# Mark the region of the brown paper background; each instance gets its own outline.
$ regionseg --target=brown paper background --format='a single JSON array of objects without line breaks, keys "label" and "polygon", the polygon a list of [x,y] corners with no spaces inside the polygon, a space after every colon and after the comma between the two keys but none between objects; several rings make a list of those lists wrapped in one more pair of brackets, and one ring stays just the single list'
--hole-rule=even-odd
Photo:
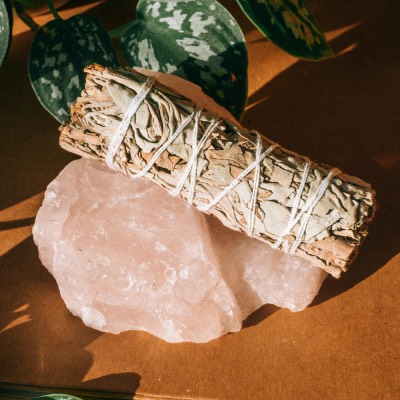
[{"label": "brown paper background", "polygon": [[[377,192],[380,207],[370,233],[354,265],[339,281],[329,277],[313,304],[303,312],[293,313],[270,306],[262,308],[247,320],[242,331],[205,344],[168,344],[144,332],[128,332],[120,335],[104,334],[88,328],[66,310],[53,279],[40,263],[31,234],[31,228],[46,186],[73,157],[58,147],[57,122],[40,106],[31,89],[27,73],[27,55],[33,36],[17,19],[9,61],[0,70],[0,380],[0,398],[7,398],[5,382],[12,384],[7,390],[25,385],[104,390],[151,398],[278,399],[400,399],[400,285],[399,281],[400,253],[399,189],[400,183],[400,144],[399,123],[400,89],[399,2],[366,0],[308,1],[338,57],[318,63],[297,60],[268,43],[241,14],[235,2],[227,0],[223,2],[239,20],[247,38],[250,58],[248,108],[241,123],[247,127],[258,130],[292,150],[338,167],[371,183]],[[112,0],[106,3],[70,1],[60,12],[64,17],[88,9],[109,29],[134,17],[134,2]],[[43,24],[50,16],[39,14],[35,20]]]}]

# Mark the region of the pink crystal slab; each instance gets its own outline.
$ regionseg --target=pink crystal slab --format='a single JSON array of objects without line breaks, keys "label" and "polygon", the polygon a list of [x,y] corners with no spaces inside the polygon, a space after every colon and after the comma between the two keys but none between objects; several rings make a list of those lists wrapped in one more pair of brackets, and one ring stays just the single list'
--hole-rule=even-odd
[{"label": "pink crystal slab", "polygon": [[101,162],[81,159],[70,163],[48,187],[33,229],[34,239],[39,249],[40,259],[57,281],[61,295],[70,311],[81,318],[86,325],[102,331],[117,333],[128,330],[144,330],[169,342],[206,342],[229,332],[240,331],[243,319],[266,302],[297,311],[304,309],[313,300],[326,276],[325,272],[300,258],[282,253],[261,242],[226,228],[217,220],[202,214],[179,198],[170,196],[166,191],[146,180],[135,180],[109,169]]}]

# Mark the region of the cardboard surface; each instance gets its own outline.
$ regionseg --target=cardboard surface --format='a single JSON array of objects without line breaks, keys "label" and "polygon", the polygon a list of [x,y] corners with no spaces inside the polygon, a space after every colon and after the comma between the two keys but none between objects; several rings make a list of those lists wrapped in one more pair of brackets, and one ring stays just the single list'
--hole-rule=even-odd
[{"label": "cardboard surface", "polygon": [[[234,2],[224,2],[239,20],[246,34],[250,55],[248,109],[242,121],[243,125],[260,131],[288,148],[338,167],[371,183],[377,192],[380,206],[376,219],[356,261],[341,280],[327,279],[313,305],[300,314],[265,306],[247,320],[242,331],[205,344],[168,344],[144,332],[129,332],[119,335],[105,334],[86,327],[64,307],[54,280],[40,262],[31,235],[32,224],[46,186],[73,157],[58,147],[57,123],[39,104],[30,87],[27,71],[27,55],[33,35],[17,20],[9,61],[0,70],[0,348],[0,382],[9,382],[14,389],[26,384],[84,390],[95,389],[153,398],[274,399],[398,399],[400,395],[400,287],[399,278],[400,256],[400,224],[398,207],[400,168],[399,110],[400,56],[398,45],[398,2],[386,0],[377,5],[373,0],[335,1],[308,1],[338,56],[333,60],[317,63],[298,61],[268,43],[241,14]],[[62,16],[69,16],[88,8],[108,27],[113,27],[134,17],[134,3],[116,0],[103,3],[70,1],[63,9]],[[49,15],[39,15],[36,22],[43,23],[49,19]],[[8,398],[4,384],[0,389],[0,398]]]}]

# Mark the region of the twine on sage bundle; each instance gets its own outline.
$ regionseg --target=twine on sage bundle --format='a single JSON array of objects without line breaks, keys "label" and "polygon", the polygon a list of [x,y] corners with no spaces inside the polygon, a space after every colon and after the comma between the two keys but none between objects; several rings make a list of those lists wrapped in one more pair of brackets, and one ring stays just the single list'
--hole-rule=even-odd
[{"label": "twine on sage bundle", "polygon": [[172,195],[179,196],[202,211],[215,216],[226,226],[268,243],[274,247],[308,259],[336,277],[346,270],[358,251],[375,211],[375,193],[367,183],[343,173],[338,169],[314,162],[282,147],[256,132],[248,131],[232,119],[216,114],[159,82],[161,74],[150,78],[132,69],[112,69],[92,64],[85,70],[87,74],[84,91],[71,108],[71,122],[63,124],[60,129],[60,143],[63,148],[79,155],[105,161],[109,166],[135,178],[143,177],[168,190]]}]

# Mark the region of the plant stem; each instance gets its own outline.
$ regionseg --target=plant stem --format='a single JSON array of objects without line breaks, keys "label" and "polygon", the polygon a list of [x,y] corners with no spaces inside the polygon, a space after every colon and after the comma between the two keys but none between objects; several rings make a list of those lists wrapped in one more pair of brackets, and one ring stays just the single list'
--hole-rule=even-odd
[{"label": "plant stem", "polygon": [[50,10],[55,19],[59,19],[62,20],[61,16],[58,13],[54,5],[52,0],[47,0],[47,3]]},{"label": "plant stem", "polygon": [[19,17],[31,30],[35,32],[39,30],[41,26],[36,23],[29,14],[26,13],[24,9],[19,3],[15,2],[14,5],[16,11]]},{"label": "plant stem", "polygon": [[108,34],[111,39],[119,39],[126,28],[134,23],[135,23],[135,21],[131,21],[118,27],[110,31],[108,31]]}]

